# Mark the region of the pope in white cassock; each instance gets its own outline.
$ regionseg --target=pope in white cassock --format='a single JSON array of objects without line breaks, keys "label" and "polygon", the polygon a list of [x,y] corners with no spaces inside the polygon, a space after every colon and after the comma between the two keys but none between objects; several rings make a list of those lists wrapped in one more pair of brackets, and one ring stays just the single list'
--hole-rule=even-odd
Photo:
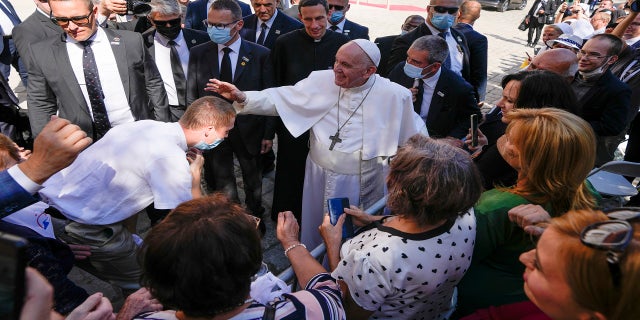
[{"label": "pope in white cassock", "polygon": [[357,39],[342,46],[337,52],[333,70],[316,71],[293,86],[286,86],[257,91],[242,92],[232,84],[212,79],[205,90],[215,92],[234,102],[234,107],[239,114],[253,114],[279,116],[292,135],[296,137],[310,129],[310,151],[307,159],[303,195],[301,230],[301,240],[310,250],[323,242],[317,227],[322,223],[327,199],[335,197],[349,197],[350,204],[367,208],[383,196],[384,188],[384,160],[396,153],[398,146],[403,144],[408,138],[417,133],[428,134],[424,122],[413,110],[411,91],[374,73],[380,61],[380,51],[372,41]]}]

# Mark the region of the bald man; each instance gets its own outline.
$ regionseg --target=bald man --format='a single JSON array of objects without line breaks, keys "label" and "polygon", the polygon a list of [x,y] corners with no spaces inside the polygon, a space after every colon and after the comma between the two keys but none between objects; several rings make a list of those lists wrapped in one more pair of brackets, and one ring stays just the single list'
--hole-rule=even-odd
[{"label": "bald man", "polygon": [[478,1],[472,0],[467,0],[462,3],[458,15],[457,24],[452,27],[460,32],[466,37],[469,50],[469,62],[472,67],[470,71],[470,83],[475,85],[478,95],[478,102],[484,101],[486,93],[487,80],[488,50],[488,41],[486,37],[473,29],[474,22],[480,18],[481,10],[481,5]]},{"label": "bald man", "polygon": [[572,82],[576,73],[578,70],[578,60],[575,53],[569,49],[561,48],[547,50],[535,56],[529,65],[529,70],[547,70],[558,74],[564,77],[568,83]]}]

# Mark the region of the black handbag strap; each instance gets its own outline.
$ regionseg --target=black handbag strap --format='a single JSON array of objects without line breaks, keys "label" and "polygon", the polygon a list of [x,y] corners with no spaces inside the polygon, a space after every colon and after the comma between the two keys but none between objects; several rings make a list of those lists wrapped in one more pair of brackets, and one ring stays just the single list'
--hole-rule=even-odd
[{"label": "black handbag strap", "polygon": [[271,304],[266,304],[265,306],[264,304],[265,310],[262,319],[263,320],[275,320],[275,316],[276,310]]}]

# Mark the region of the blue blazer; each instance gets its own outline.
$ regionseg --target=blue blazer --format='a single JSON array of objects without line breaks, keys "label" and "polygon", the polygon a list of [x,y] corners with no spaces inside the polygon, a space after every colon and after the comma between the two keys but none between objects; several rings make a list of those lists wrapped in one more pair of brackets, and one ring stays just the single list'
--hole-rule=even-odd
[{"label": "blue blazer", "polygon": [[364,39],[369,40],[369,29],[366,27],[346,19],[342,33],[351,39],[351,40],[356,39]]},{"label": "blue blazer", "polygon": [[18,184],[9,174],[6,169],[0,172],[0,218],[7,216],[38,201],[38,199],[33,196]]},{"label": "blue blazer", "polygon": [[471,25],[464,23],[458,23],[453,28],[461,32],[466,37],[469,50],[469,62],[471,67],[470,72],[470,77],[469,81],[471,85],[475,87],[479,95],[478,100],[483,102],[486,94],[487,80],[488,52],[488,44],[487,37],[476,31],[475,31]]},{"label": "blue blazer", "polygon": [[[481,118],[481,113],[475,98],[472,86],[454,72],[442,67],[440,76],[434,90],[426,120],[429,135],[435,137],[443,137],[450,136],[456,138],[462,138],[467,135],[470,125],[470,115],[476,114]],[[389,73],[389,79],[407,88],[412,88],[414,80],[405,75],[403,69],[405,62],[401,62]],[[414,105],[414,109],[419,115],[422,102],[424,88],[420,84]]]},{"label": "blue blazer", "polygon": [[[206,19],[208,14],[207,7],[207,0],[197,0],[187,4],[187,7],[185,21],[185,28],[193,29],[197,30],[206,31],[206,26],[201,22]],[[246,3],[235,0],[235,1],[241,8],[243,17],[248,16],[252,14],[251,7]]]},{"label": "blue blazer", "polygon": [[[283,35],[291,31],[303,28],[303,24],[299,21],[290,17],[278,9],[278,12],[265,39],[263,46],[272,49],[277,38],[281,35]],[[245,40],[256,43],[256,31],[260,25],[258,17],[254,14],[243,18],[244,22],[244,25],[240,32],[241,37]]]}]

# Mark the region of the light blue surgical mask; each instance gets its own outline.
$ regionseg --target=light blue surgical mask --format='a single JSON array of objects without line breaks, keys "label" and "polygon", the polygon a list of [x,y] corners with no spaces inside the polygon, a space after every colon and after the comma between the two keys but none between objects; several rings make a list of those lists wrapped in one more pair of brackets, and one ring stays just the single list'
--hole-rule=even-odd
[{"label": "light blue surgical mask", "polygon": [[209,144],[203,141],[198,142],[194,147],[198,149],[203,151],[210,150],[214,148],[220,144],[224,139],[223,138],[221,139],[215,140],[213,143]]},{"label": "light blue surgical mask", "polygon": [[452,15],[445,13],[440,13],[434,12],[432,17],[431,20],[430,20],[433,26],[440,30],[446,30],[452,27],[454,23],[455,17]]},{"label": "light blue surgical mask", "polygon": [[220,44],[224,44],[231,40],[232,38],[231,32],[230,28],[218,29],[214,27],[208,25],[207,29],[207,33],[208,33],[211,40],[215,43]]},{"label": "light blue surgical mask", "polygon": [[404,73],[409,77],[415,79],[419,79],[427,76],[422,74],[423,71],[428,68],[434,64],[431,64],[423,68],[418,67],[410,64],[406,62],[403,68]]},{"label": "light blue surgical mask", "polygon": [[334,11],[330,17],[329,20],[330,23],[334,25],[339,23],[344,17],[344,12],[340,11]]}]

